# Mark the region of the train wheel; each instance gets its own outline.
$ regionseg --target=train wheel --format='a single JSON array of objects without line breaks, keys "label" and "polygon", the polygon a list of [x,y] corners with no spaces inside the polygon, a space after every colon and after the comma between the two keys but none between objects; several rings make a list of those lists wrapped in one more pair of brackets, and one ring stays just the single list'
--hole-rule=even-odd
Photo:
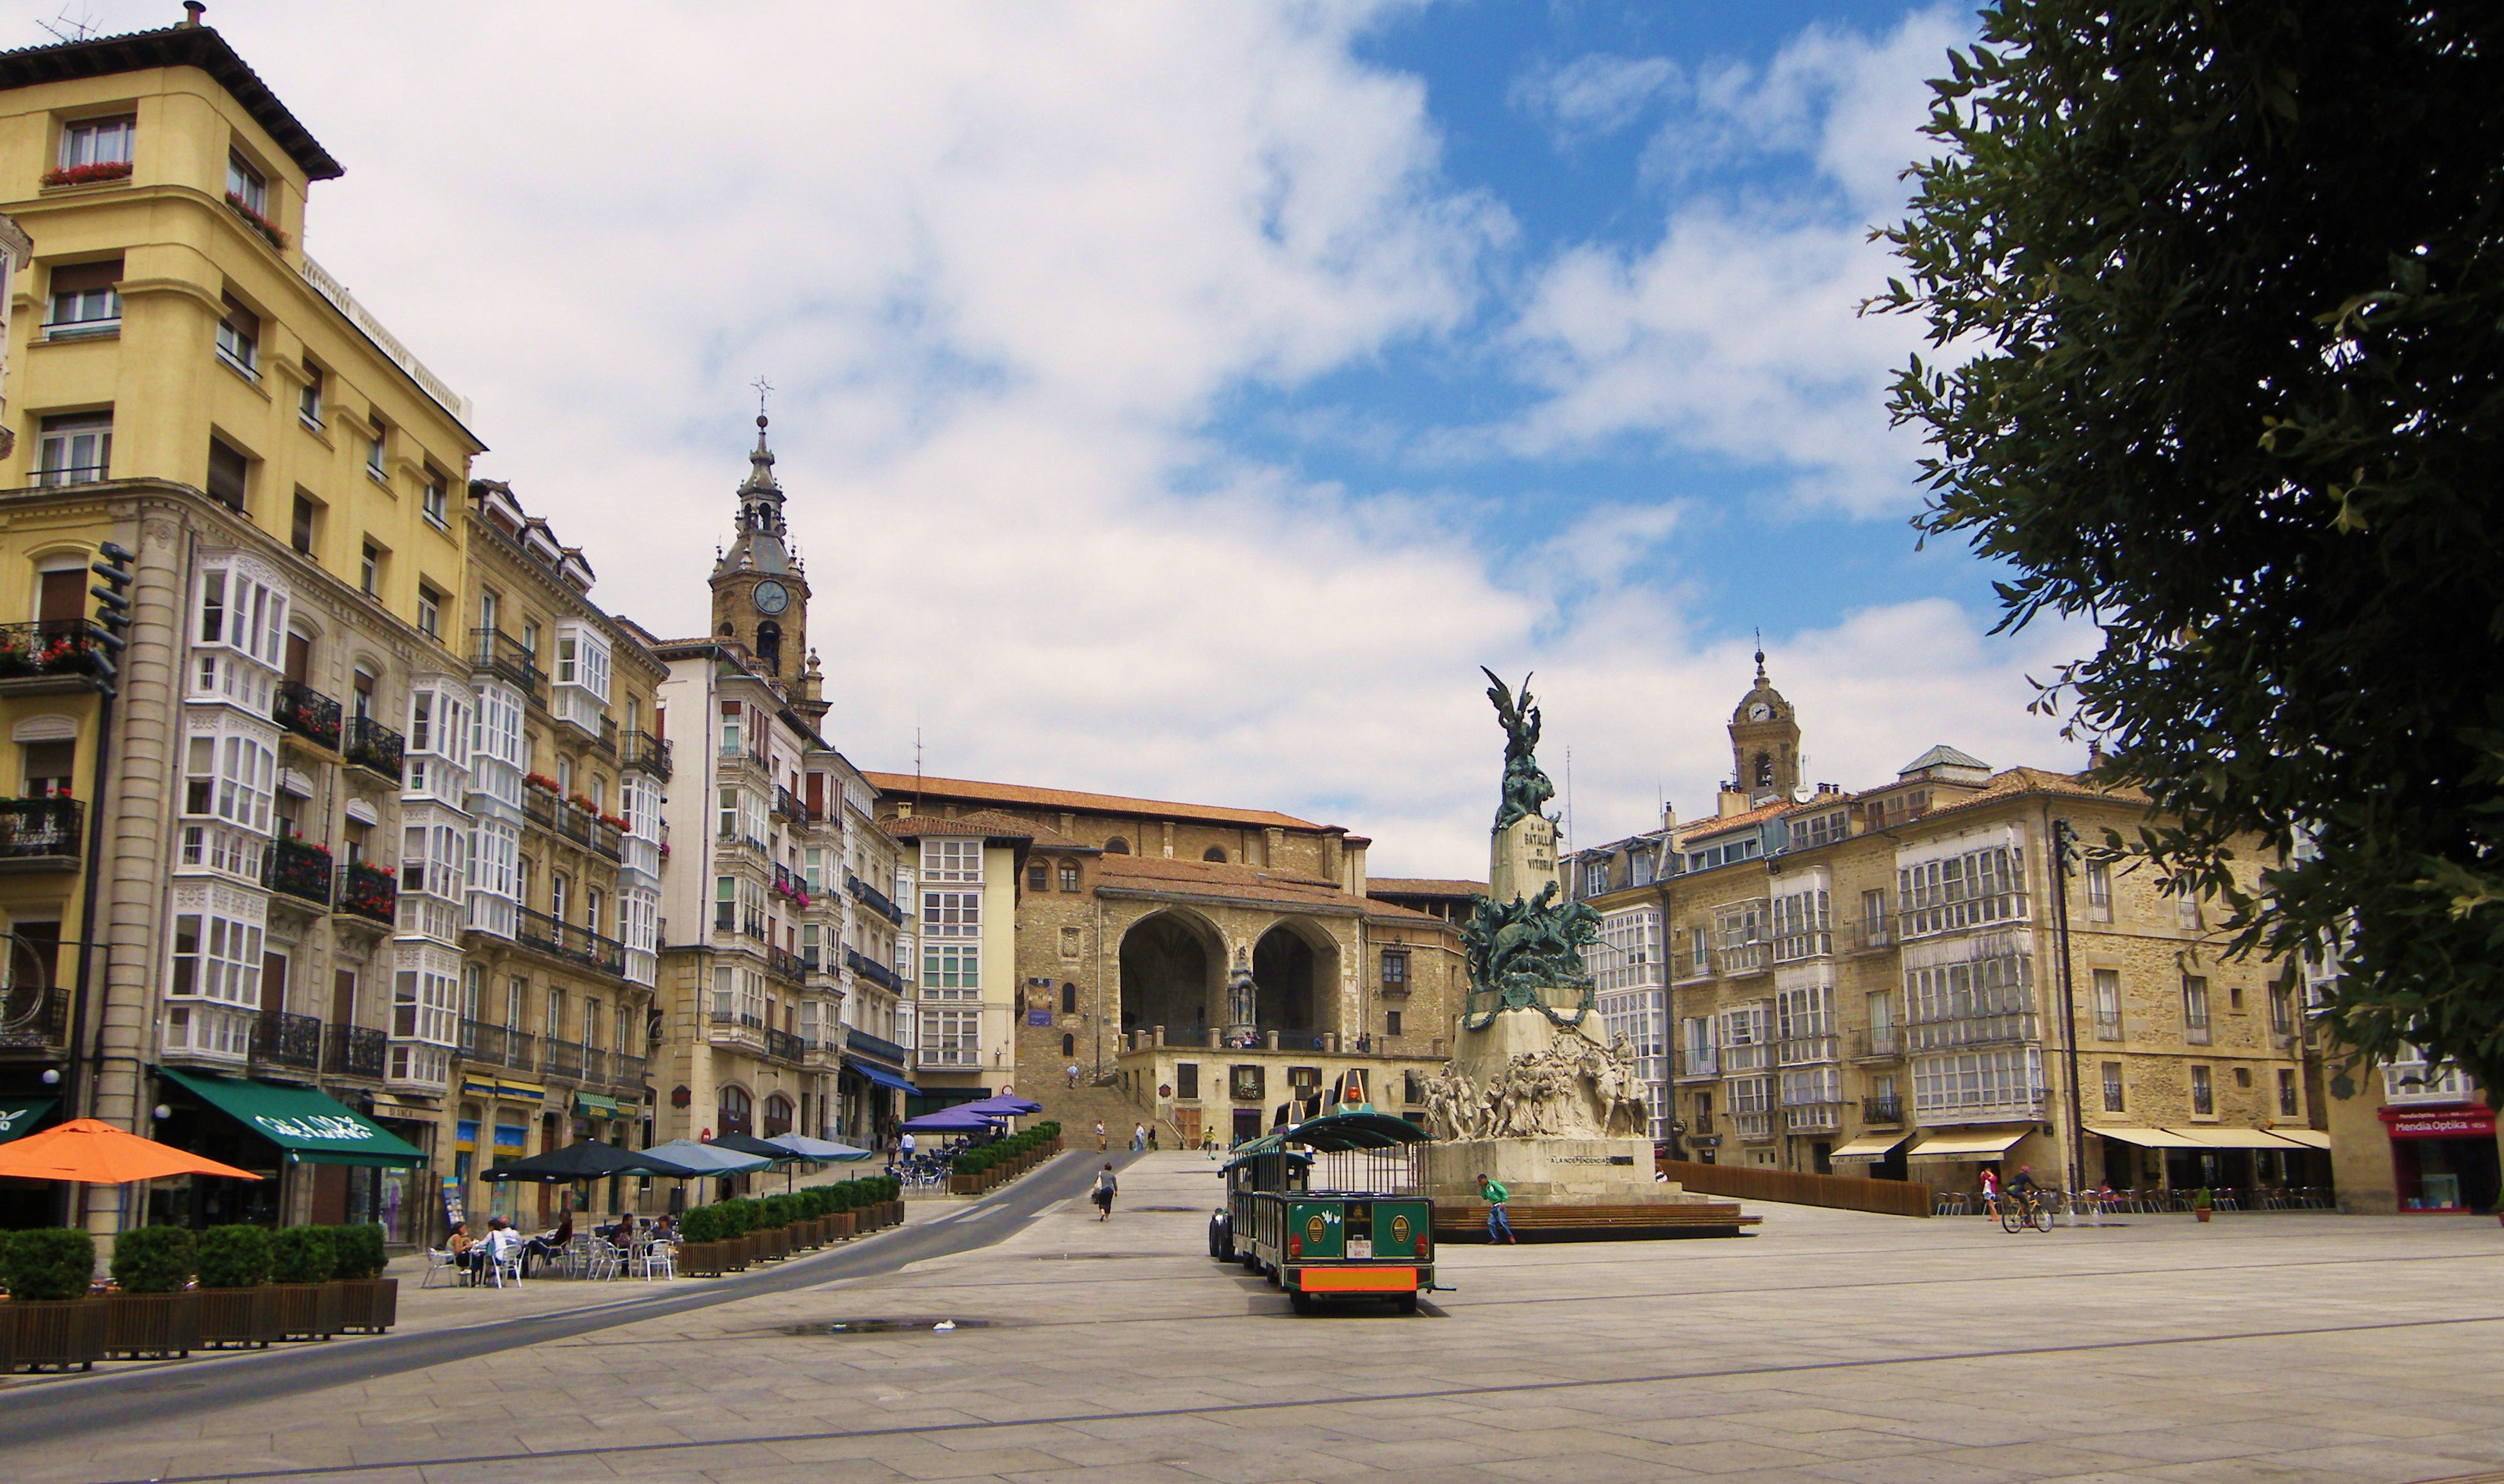
[{"label": "train wheel", "polygon": [[1299,1315],[1309,1315],[1314,1312],[1314,1300],[1308,1293],[1301,1290],[1290,1291],[1291,1301],[1294,1312]]}]

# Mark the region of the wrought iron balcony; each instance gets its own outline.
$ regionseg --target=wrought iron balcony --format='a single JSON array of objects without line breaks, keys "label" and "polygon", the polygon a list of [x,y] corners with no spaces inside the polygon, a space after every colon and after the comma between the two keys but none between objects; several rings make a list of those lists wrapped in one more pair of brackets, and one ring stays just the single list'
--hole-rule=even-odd
[{"label": "wrought iron balcony", "polygon": [[263,1010],[255,1020],[252,1035],[252,1056],[264,1064],[309,1071],[320,1070],[323,1052],[323,1026],[319,1018]]},{"label": "wrought iron balcony", "polygon": [[328,750],[338,751],[342,738],[342,713],[339,702],[300,681],[282,681],[277,689],[274,704],[274,717],[284,729]]},{"label": "wrought iron balcony", "polygon": [[909,1053],[901,1045],[859,1029],[852,1029],[847,1035],[847,1050],[869,1059],[885,1062],[899,1068],[906,1064]]},{"label": "wrought iron balcony", "polygon": [[622,733],[619,740],[619,754],[622,767],[641,770],[666,782],[672,777],[673,770],[671,743],[649,733],[638,730]]},{"label": "wrought iron balcony", "polygon": [[584,1046],[581,1050],[582,1077],[584,1081],[595,1084],[606,1084],[609,1080],[608,1053],[605,1049]]},{"label": "wrought iron balcony", "polygon": [[82,856],[84,837],[84,802],[63,797],[22,799],[0,800],[0,868],[21,870],[66,869],[74,867]]},{"label": "wrought iron balcony", "polygon": [[857,950],[847,948],[845,951],[846,964],[857,975],[892,991],[902,993],[906,989],[903,981],[890,967],[860,954]]},{"label": "wrought iron balcony", "polygon": [[582,1074],[582,1048],[576,1044],[550,1039],[544,1042],[542,1068],[548,1075],[579,1080]]},{"label": "wrought iron balcony", "polygon": [[359,863],[351,863],[337,868],[335,911],[387,926],[396,924],[398,884],[392,874]]},{"label": "wrought iron balcony", "polygon": [[40,1050],[58,1049],[65,1046],[69,990],[62,986],[46,987],[15,983],[0,992],[0,1050]]},{"label": "wrought iron balcony", "polygon": [[1880,1061],[1902,1059],[1904,1052],[1903,1038],[1899,1028],[1892,1024],[1853,1030],[1850,1034],[1850,1054],[1854,1060]]},{"label": "wrought iron balcony", "polygon": [[622,1053],[611,1054],[609,1082],[611,1086],[640,1092],[644,1086],[646,1075],[646,1058]]},{"label": "wrought iron balcony", "polygon": [[272,891],[308,902],[327,912],[330,907],[334,870],[329,850],[296,839],[280,838],[263,856],[263,885]]},{"label": "wrought iron balcony", "polygon": [[525,1070],[534,1069],[537,1064],[536,1037],[531,1033],[479,1021],[465,1019],[461,1026],[461,1049],[465,1060],[474,1064]]},{"label": "wrought iron balcony", "polygon": [[0,681],[28,678],[91,676],[98,672],[96,645],[83,618],[0,625]]},{"label": "wrought iron balcony", "polygon": [[769,1028],[765,1033],[767,1056],[771,1059],[796,1064],[804,1058],[807,1049],[799,1036],[793,1033]]},{"label": "wrought iron balcony", "polygon": [[789,822],[805,822],[807,815],[806,811],[800,799],[786,787],[777,784],[774,790],[773,814]]},{"label": "wrought iron balcony", "polygon": [[784,949],[769,946],[767,949],[768,973],[796,983],[804,978],[805,967],[799,955]]},{"label": "wrought iron balcony", "polygon": [[329,1031],[325,1071],[337,1075],[380,1079],[384,1073],[388,1036],[382,1029],[351,1025],[332,1025]]},{"label": "wrought iron balcony", "polygon": [[1863,1122],[1871,1124],[1901,1124],[1904,1121],[1904,1106],[1900,1096],[1890,1095],[1864,1098],[1862,1104]]},{"label": "wrought iron balcony", "polygon": [[397,784],[403,778],[404,740],[401,734],[367,716],[357,716],[348,721],[343,755],[349,764],[377,775]]},{"label": "wrought iron balcony", "polygon": [[866,904],[900,926],[907,920],[904,910],[887,897],[848,872],[846,877],[847,890],[856,900]]},{"label": "wrought iron balcony", "polygon": [[517,941],[540,951],[565,958],[611,976],[622,974],[624,946],[618,940],[607,938],[589,929],[527,909],[518,912]]},{"label": "wrought iron balcony", "polygon": [[534,656],[516,640],[497,629],[472,629],[472,673],[490,674],[513,684],[535,705],[544,704],[541,689],[545,677],[536,665]]},{"label": "wrought iron balcony", "polygon": [[594,747],[613,760],[617,757],[619,745],[619,731],[613,719],[604,713],[600,718],[598,733],[593,742]]}]

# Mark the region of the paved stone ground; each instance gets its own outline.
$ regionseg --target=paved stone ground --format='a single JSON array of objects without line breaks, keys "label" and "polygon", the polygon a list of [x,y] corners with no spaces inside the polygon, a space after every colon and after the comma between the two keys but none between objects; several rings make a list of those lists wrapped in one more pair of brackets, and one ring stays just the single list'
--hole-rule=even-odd
[{"label": "paved stone ground", "polygon": [[[983,1479],[1096,1484],[1273,1484],[1399,1475],[1442,1481],[2408,1481],[2504,1477],[2504,1238],[2491,1222],[2298,1214],[2130,1218],[2128,1225],[2008,1236],[1977,1220],[1913,1221],[1776,1206],[1749,1239],[1444,1251],[1433,1314],[1361,1312],[1299,1319],[1268,1285],[1205,1260],[1204,1222],[1216,1186],[1202,1157],[1168,1154],[1133,1165],[1110,1224],[1073,1201],[992,1246],[881,1277],[771,1295],[508,1351],[487,1360],[16,1450],[0,1475],[22,1482],[273,1477],[379,1484],[596,1480],[852,1481]],[[886,1316],[988,1320],[951,1333],[792,1337],[782,1327]]]}]

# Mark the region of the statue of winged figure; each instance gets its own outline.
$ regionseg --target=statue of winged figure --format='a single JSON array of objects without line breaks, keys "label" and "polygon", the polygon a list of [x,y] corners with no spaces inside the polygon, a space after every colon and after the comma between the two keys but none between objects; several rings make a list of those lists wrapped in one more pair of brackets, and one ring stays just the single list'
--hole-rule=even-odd
[{"label": "statue of winged figure", "polygon": [[1480,668],[1491,683],[1487,693],[1508,735],[1501,801],[1493,828],[1501,830],[1519,818],[1538,815],[1554,794],[1553,785],[1536,762],[1535,750],[1542,731],[1542,716],[1529,689],[1530,674],[1526,673],[1517,695],[1490,669]]}]

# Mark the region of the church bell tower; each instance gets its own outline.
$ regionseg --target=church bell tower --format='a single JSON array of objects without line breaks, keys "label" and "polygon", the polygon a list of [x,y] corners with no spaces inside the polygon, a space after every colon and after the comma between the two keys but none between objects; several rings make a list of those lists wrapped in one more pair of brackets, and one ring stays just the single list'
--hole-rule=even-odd
[{"label": "church bell tower", "polygon": [[733,542],[719,557],[712,574],[713,636],[745,643],[764,673],[781,684],[803,709],[816,699],[817,668],[807,646],[806,617],[810,592],[803,563],[789,550],[783,511],[784,496],[774,474],[775,459],[767,440],[768,418],[760,410],[749,475],[739,488],[737,524]]},{"label": "church bell tower", "polygon": [[1770,685],[1764,666],[1765,657],[1760,647],[1755,655],[1756,668],[1754,684],[1735,708],[1728,728],[1733,749],[1735,788],[1753,804],[1770,797],[1789,797],[1799,785],[1802,764],[1799,747],[1800,732],[1792,707]]}]

